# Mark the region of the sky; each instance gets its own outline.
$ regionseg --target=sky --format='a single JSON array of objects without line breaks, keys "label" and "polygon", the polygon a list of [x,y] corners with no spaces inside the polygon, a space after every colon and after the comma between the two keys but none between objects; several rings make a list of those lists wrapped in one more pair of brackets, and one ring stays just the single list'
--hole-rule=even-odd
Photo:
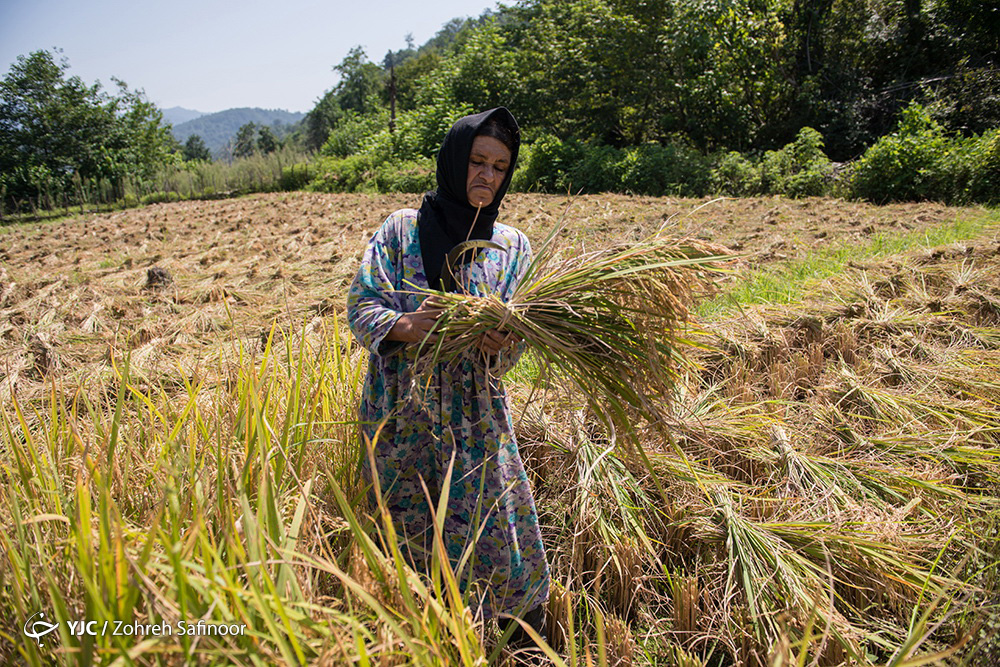
[{"label": "sky", "polygon": [[337,74],[332,70],[354,45],[362,45],[371,60],[380,62],[387,51],[405,48],[408,32],[419,47],[453,17],[477,16],[498,3],[479,0],[365,0],[341,1],[285,0],[226,2],[219,0],[175,0],[169,3],[131,0],[0,0],[0,66],[4,77],[19,55],[59,47],[70,65],[67,76],[77,75],[88,85],[99,80],[107,91],[115,89],[110,77],[117,77],[134,89],[143,89],[150,100],[162,109],[178,106],[207,113],[245,106],[307,112],[323,94],[337,83]]}]

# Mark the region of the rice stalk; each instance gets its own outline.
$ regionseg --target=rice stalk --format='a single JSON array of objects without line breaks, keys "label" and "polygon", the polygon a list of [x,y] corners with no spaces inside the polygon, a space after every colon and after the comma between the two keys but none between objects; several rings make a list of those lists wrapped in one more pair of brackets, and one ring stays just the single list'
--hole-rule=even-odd
[{"label": "rice stalk", "polygon": [[[968,483],[972,479],[979,479],[995,484],[1000,478],[1000,446],[996,445],[1000,437],[1000,427],[979,427],[965,431],[949,428],[942,429],[934,428],[916,431],[903,427],[879,434],[863,437],[857,434],[845,436],[852,438],[853,447],[876,452],[896,463],[912,466],[914,462],[920,460],[945,466],[958,479]],[[845,465],[858,466],[859,459],[844,460]]]},{"label": "rice stalk", "polygon": [[[589,594],[583,598],[588,609],[600,607],[627,619],[632,619],[645,602],[639,596],[646,573],[660,569],[659,554],[661,546],[655,536],[664,519],[663,511],[650,492],[649,484],[635,472],[611,443],[587,432],[583,423],[585,410],[577,410],[569,419],[569,433],[550,432],[542,445],[558,453],[557,470],[550,470],[548,482],[560,481],[551,491],[557,495],[556,503],[567,507],[565,515],[558,520],[563,523],[567,538],[548,553],[551,563],[564,563],[569,574]],[[547,489],[535,499],[540,504],[550,504]],[[588,631],[594,630],[593,623],[586,625]]]},{"label": "rice stalk", "polygon": [[785,479],[786,492],[804,498],[823,501],[832,507],[840,507],[850,502],[849,490],[863,491],[863,487],[843,468],[831,460],[810,455],[797,449],[792,443],[780,423],[773,423],[770,430],[770,437],[779,468]]},{"label": "rice stalk", "polygon": [[711,494],[714,502],[715,520],[724,528],[728,567],[724,597],[731,604],[737,591],[742,592],[741,598],[746,604],[758,642],[768,645],[779,640],[782,632],[779,616],[783,613],[804,614],[811,609],[820,615],[833,636],[850,654],[857,655],[858,647],[853,637],[856,632],[835,607],[829,581],[833,575],[793,548],[767,525],[750,521],[737,511],[730,493],[716,487]]},{"label": "rice stalk", "polygon": [[947,404],[913,396],[912,394],[892,391],[863,381],[852,369],[843,366],[837,371],[843,386],[835,405],[861,419],[884,425],[904,425],[910,428],[930,429],[934,427],[948,426],[971,430],[1000,427],[1000,418],[996,411],[975,403],[952,401]]},{"label": "rice stalk", "polygon": [[[185,393],[172,399],[154,381],[142,390],[129,362],[115,363],[112,377],[95,379],[96,390],[63,396],[53,380],[48,400],[30,413],[17,401],[0,407],[0,504],[3,516],[0,600],[13,617],[2,619],[4,634],[15,618],[25,619],[40,609],[60,624],[61,663],[79,659],[165,664],[192,660],[300,664],[314,660],[327,643],[349,647],[374,636],[361,619],[344,614],[338,602],[316,597],[317,570],[304,565],[302,554],[324,546],[316,535],[323,520],[315,500],[317,481],[303,444],[311,440],[318,451],[329,441],[318,434],[344,428],[330,423],[341,408],[353,413],[356,391],[337,382],[356,383],[357,365],[352,356],[337,357],[335,335],[316,350],[286,346],[288,361],[283,365],[270,347],[259,365],[243,357],[231,384],[184,380]],[[65,632],[65,620],[80,619],[150,623],[204,620],[246,624],[246,635],[193,640],[187,637],[77,637]],[[48,664],[51,658],[16,632],[14,648],[26,664]],[[355,443],[355,437],[331,438],[331,453]],[[205,400],[206,386],[213,386],[213,400]],[[350,658],[340,651],[335,662]]]},{"label": "rice stalk", "polygon": [[661,404],[669,399],[680,369],[686,365],[683,347],[695,344],[680,331],[693,291],[706,284],[706,272],[717,271],[719,262],[725,260],[718,247],[696,242],[651,240],[627,246],[593,252],[577,257],[557,257],[543,249],[532,262],[516,292],[506,303],[496,296],[474,297],[465,292],[428,292],[445,308],[433,331],[440,335],[437,343],[420,345],[421,363],[427,369],[440,362],[452,362],[474,351],[478,338],[488,330],[508,331],[521,339],[546,364],[575,382],[593,410],[613,432],[634,434],[632,414],[637,413],[653,424],[661,423],[666,416]]}]

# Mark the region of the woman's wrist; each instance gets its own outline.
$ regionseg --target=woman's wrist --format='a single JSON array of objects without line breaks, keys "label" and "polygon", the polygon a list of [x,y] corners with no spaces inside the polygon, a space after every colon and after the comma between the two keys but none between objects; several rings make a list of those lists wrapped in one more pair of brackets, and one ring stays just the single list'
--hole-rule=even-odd
[{"label": "woman's wrist", "polygon": [[409,325],[408,314],[402,314],[394,323],[384,338],[387,340],[397,342],[414,342],[409,339],[409,332],[411,328]]},{"label": "woman's wrist", "polygon": [[437,340],[437,336],[434,332],[439,311],[433,311],[428,309],[402,314],[393,325],[386,335],[386,339],[405,343],[417,343],[425,341],[433,342]]}]

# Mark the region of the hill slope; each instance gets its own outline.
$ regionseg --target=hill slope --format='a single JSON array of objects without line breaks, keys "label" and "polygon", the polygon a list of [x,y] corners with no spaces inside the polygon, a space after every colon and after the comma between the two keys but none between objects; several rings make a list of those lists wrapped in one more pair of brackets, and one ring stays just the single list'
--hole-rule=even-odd
[{"label": "hill slope", "polygon": [[281,135],[283,130],[304,118],[304,113],[274,109],[246,108],[235,108],[207,115],[179,124],[172,129],[176,139],[183,143],[190,135],[199,134],[212,152],[218,154],[235,135],[240,127],[247,123],[270,126],[276,130],[276,134]]},{"label": "hill slope", "polygon": [[162,110],[164,121],[174,126],[205,116],[205,112],[185,108],[177,106]]}]

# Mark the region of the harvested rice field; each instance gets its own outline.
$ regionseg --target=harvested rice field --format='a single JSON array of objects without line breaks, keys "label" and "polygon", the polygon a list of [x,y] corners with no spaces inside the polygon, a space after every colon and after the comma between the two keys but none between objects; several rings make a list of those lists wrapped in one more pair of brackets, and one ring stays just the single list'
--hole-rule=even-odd
[{"label": "harvested rice field", "polygon": [[[660,234],[724,246],[733,255],[720,274],[699,275],[682,330],[684,364],[653,425],[635,411],[635,440],[615,437],[588,403],[588,392],[529,352],[507,377],[520,448],[534,490],[553,578],[546,652],[529,665],[1000,665],[1000,212],[923,203],[881,207],[830,199],[687,200],[609,195],[572,197],[520,194],[508,196],[499,220],[522,229],[537,246],[559,224],[555,253],[567,258]],[[420,203],[417,196],[284,193],[208,202],[184,202],[0,229],[0,664],[314,664],[439,665],[523,664],[529,657],[505,647],[495,628],[475,617],[445,566],[435,582],[407,569],[383,518],[361,500],[355,413],[367,359],[345,330],[345,295],[368,239],[389,212]],[[75,635],[66,622],[195,623],[199,620],[245,626],[242,635]],[[60,627],[42,639],[28,638],[26,622],[39,611]]]}]

